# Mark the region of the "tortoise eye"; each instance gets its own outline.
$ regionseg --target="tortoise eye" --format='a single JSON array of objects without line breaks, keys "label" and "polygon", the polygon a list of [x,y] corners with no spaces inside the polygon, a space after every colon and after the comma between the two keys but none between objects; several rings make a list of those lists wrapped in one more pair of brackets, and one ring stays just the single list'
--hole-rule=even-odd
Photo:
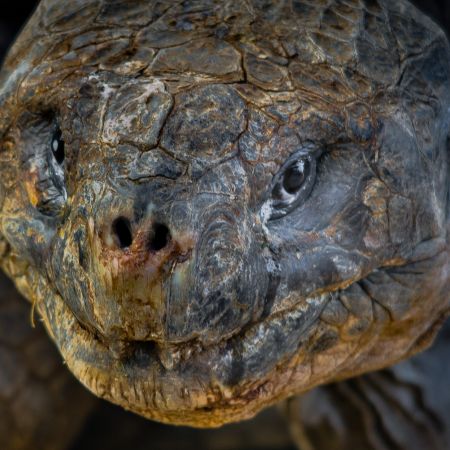
[{"label": "tortoise eye", "polygon": [[48,114],[26,112],[19,119],[19,127],[22,168],[25,174],[24,183],[31,205],[41,213],[47,216],[58,216],[63,209],[67,199],[65,179],[65,168],[63,163],[65,159],[64,142],[60,128],[52,115]]},{"label": "tortoise eye", "polygon": [[62,133],[60,129],[58,128],[53,134],[51,141],[51,150],[54,157],[56,161],[59,165],[63,164],[65,157],[65,146],[64,141],[62,138]]},{"label": "tortoise eye", "polygon": [[277,219],[283,217],[301,205],[308,197],[311,192],[315,182],[317,158],[320,157],[321,151],[314,150],[314,148],[303,148],[290,157],[281,168],[274,178],[271,187],[271,193],[270,198],[266,204],[265,213],[270,209],[270,214],[269,219]]},{"label": "tortoise eye", "polygon": [[289,194],[294,194],[300,190],[306,179],[310,168],[310,164],[308,160],[303,160],[303,159],[294,163],[289,167],[285,170],[283,178],[282,185],[285,191]]}]

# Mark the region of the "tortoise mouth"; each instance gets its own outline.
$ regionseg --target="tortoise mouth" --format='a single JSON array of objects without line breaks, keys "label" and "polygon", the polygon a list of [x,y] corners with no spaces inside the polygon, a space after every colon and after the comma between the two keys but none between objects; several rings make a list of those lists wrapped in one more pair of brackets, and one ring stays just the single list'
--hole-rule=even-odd
[{"label": "tortoise mouth", "polygon": [[[444,241],[418,249],[411,262],[397,260],[335,286],[328,292],[297,299],[287,308],[274,312],[264,319],[242,328],[239,333],[207,346],[194,339],[178,344],[150,341],[132,341],[109,346],[82,326],[62,297],[47,284],[42,286],[37,306],[46,327],[62,354],[69,368],[86,387],[97,395],[145,417],[167,423],[200,427],[214,427],[252,417],[263,408],[289,396],[308,390],[319,384],[382,368],[420,350],[423,336],[429,336],[429,322],[423,320],[424,311],[432,312],[436,320],[448,311],[448,302],[443,302],[444,292],[448,292],[448,258]],[[355,287],[365,298],[371,318],[362,321],[344,320],[349,333],[339,327],[339,334],[331,334],[339,317],[333,307],[342,302],[357,315],[361,312],[361,297],[352,297]],[[374,283],[369,290],[360,288],[365,282]],[[415,275],[413,284],[405,284],[411,273]],[[392,304],[387,285],[397,300]],[[389,338],[389,354],[386,353],[385,338]]]},{"label": "tortoise mouth", "polygon": [[85,386],[98,396],[148,418],[167,423],[200,427],[212,427],[252,417],[264,407],[285,396],[288,379],[284,382],[278,371],[280,364],[292,358],[313,334],[314,325],[330,299],[331,293],[305,299],[293,309],[281,311],[242,330],[238,334],[225,338],[220,342],[206,346],[195,339],[179,344],[168,344],[152,341],[130,341],[107,345],[93,333],[83,326],[58,294],[54,293],[37,305],[45,325],[63,356],[68,367]]}]

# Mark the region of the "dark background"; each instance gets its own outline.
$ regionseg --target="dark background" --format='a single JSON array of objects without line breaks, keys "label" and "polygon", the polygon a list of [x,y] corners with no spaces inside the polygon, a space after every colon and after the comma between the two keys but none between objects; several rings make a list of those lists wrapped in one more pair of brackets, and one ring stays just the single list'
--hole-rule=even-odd
[{"label": "dark background", "polygon": [[[121,450],[128,448],[135,450],[151,449],[156,450],[182,449],[189,450],[233,450],[272,449],[293,450],[290,444],[287,427],[283,420],[282,415],[273,408],[260,414],[256,420],[249,422],[225,427],[219,430],[208,430],[204,431],[170,427],[147,421],[104,402],[100,403],[88,420],[83,431],[71,450]],[[23,24],[38,2],[34,0],[14,0],[14,9],[10,2],[3,4],[0,20],[0,61]],[[443,27],[450,37],[450,0],[415,0],[414,3]]]}]

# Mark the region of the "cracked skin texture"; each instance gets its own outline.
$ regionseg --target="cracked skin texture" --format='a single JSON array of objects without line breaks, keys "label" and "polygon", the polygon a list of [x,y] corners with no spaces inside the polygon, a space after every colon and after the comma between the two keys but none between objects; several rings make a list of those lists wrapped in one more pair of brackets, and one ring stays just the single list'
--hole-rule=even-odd
[{"label": "cracked skin texture", "polygon": [[[167,423],[209,427],[247,418],[274,402],[321,384],[386,367],[429,346],[449,310],[449,170],[450,52],[444,32],[404,0],[238,1],[111,1],[73,0],[62,5],[59,1],[43,0],[10,51],[0,75],[0,209],[1,265],[40,317],[71,371],[92,392],[141,415]],[[63,142],[64,158],[51,150]]]}]

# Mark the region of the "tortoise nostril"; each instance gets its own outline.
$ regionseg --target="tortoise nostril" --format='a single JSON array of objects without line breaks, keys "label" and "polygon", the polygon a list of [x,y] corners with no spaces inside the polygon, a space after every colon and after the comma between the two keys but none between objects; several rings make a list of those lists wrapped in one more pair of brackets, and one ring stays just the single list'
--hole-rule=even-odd
[{"label": "tortoise nostril", "polygon": [[168,228],[163,224],[157,224],[159,223],[153,225],[153,232],[149,243],[149,247],[151,251],[158,251],[163,249],[169,242],[171,238],[170,232]]},{"label": "tortoise nostril", "polygon": [[131,246],[133,240],[132,236],[131,227],[131,223],[127,218],[123,217],[118,217],[120,218],[115,219],[112,225],[112,230],[118,240],[119,246],[123,249]]}]

